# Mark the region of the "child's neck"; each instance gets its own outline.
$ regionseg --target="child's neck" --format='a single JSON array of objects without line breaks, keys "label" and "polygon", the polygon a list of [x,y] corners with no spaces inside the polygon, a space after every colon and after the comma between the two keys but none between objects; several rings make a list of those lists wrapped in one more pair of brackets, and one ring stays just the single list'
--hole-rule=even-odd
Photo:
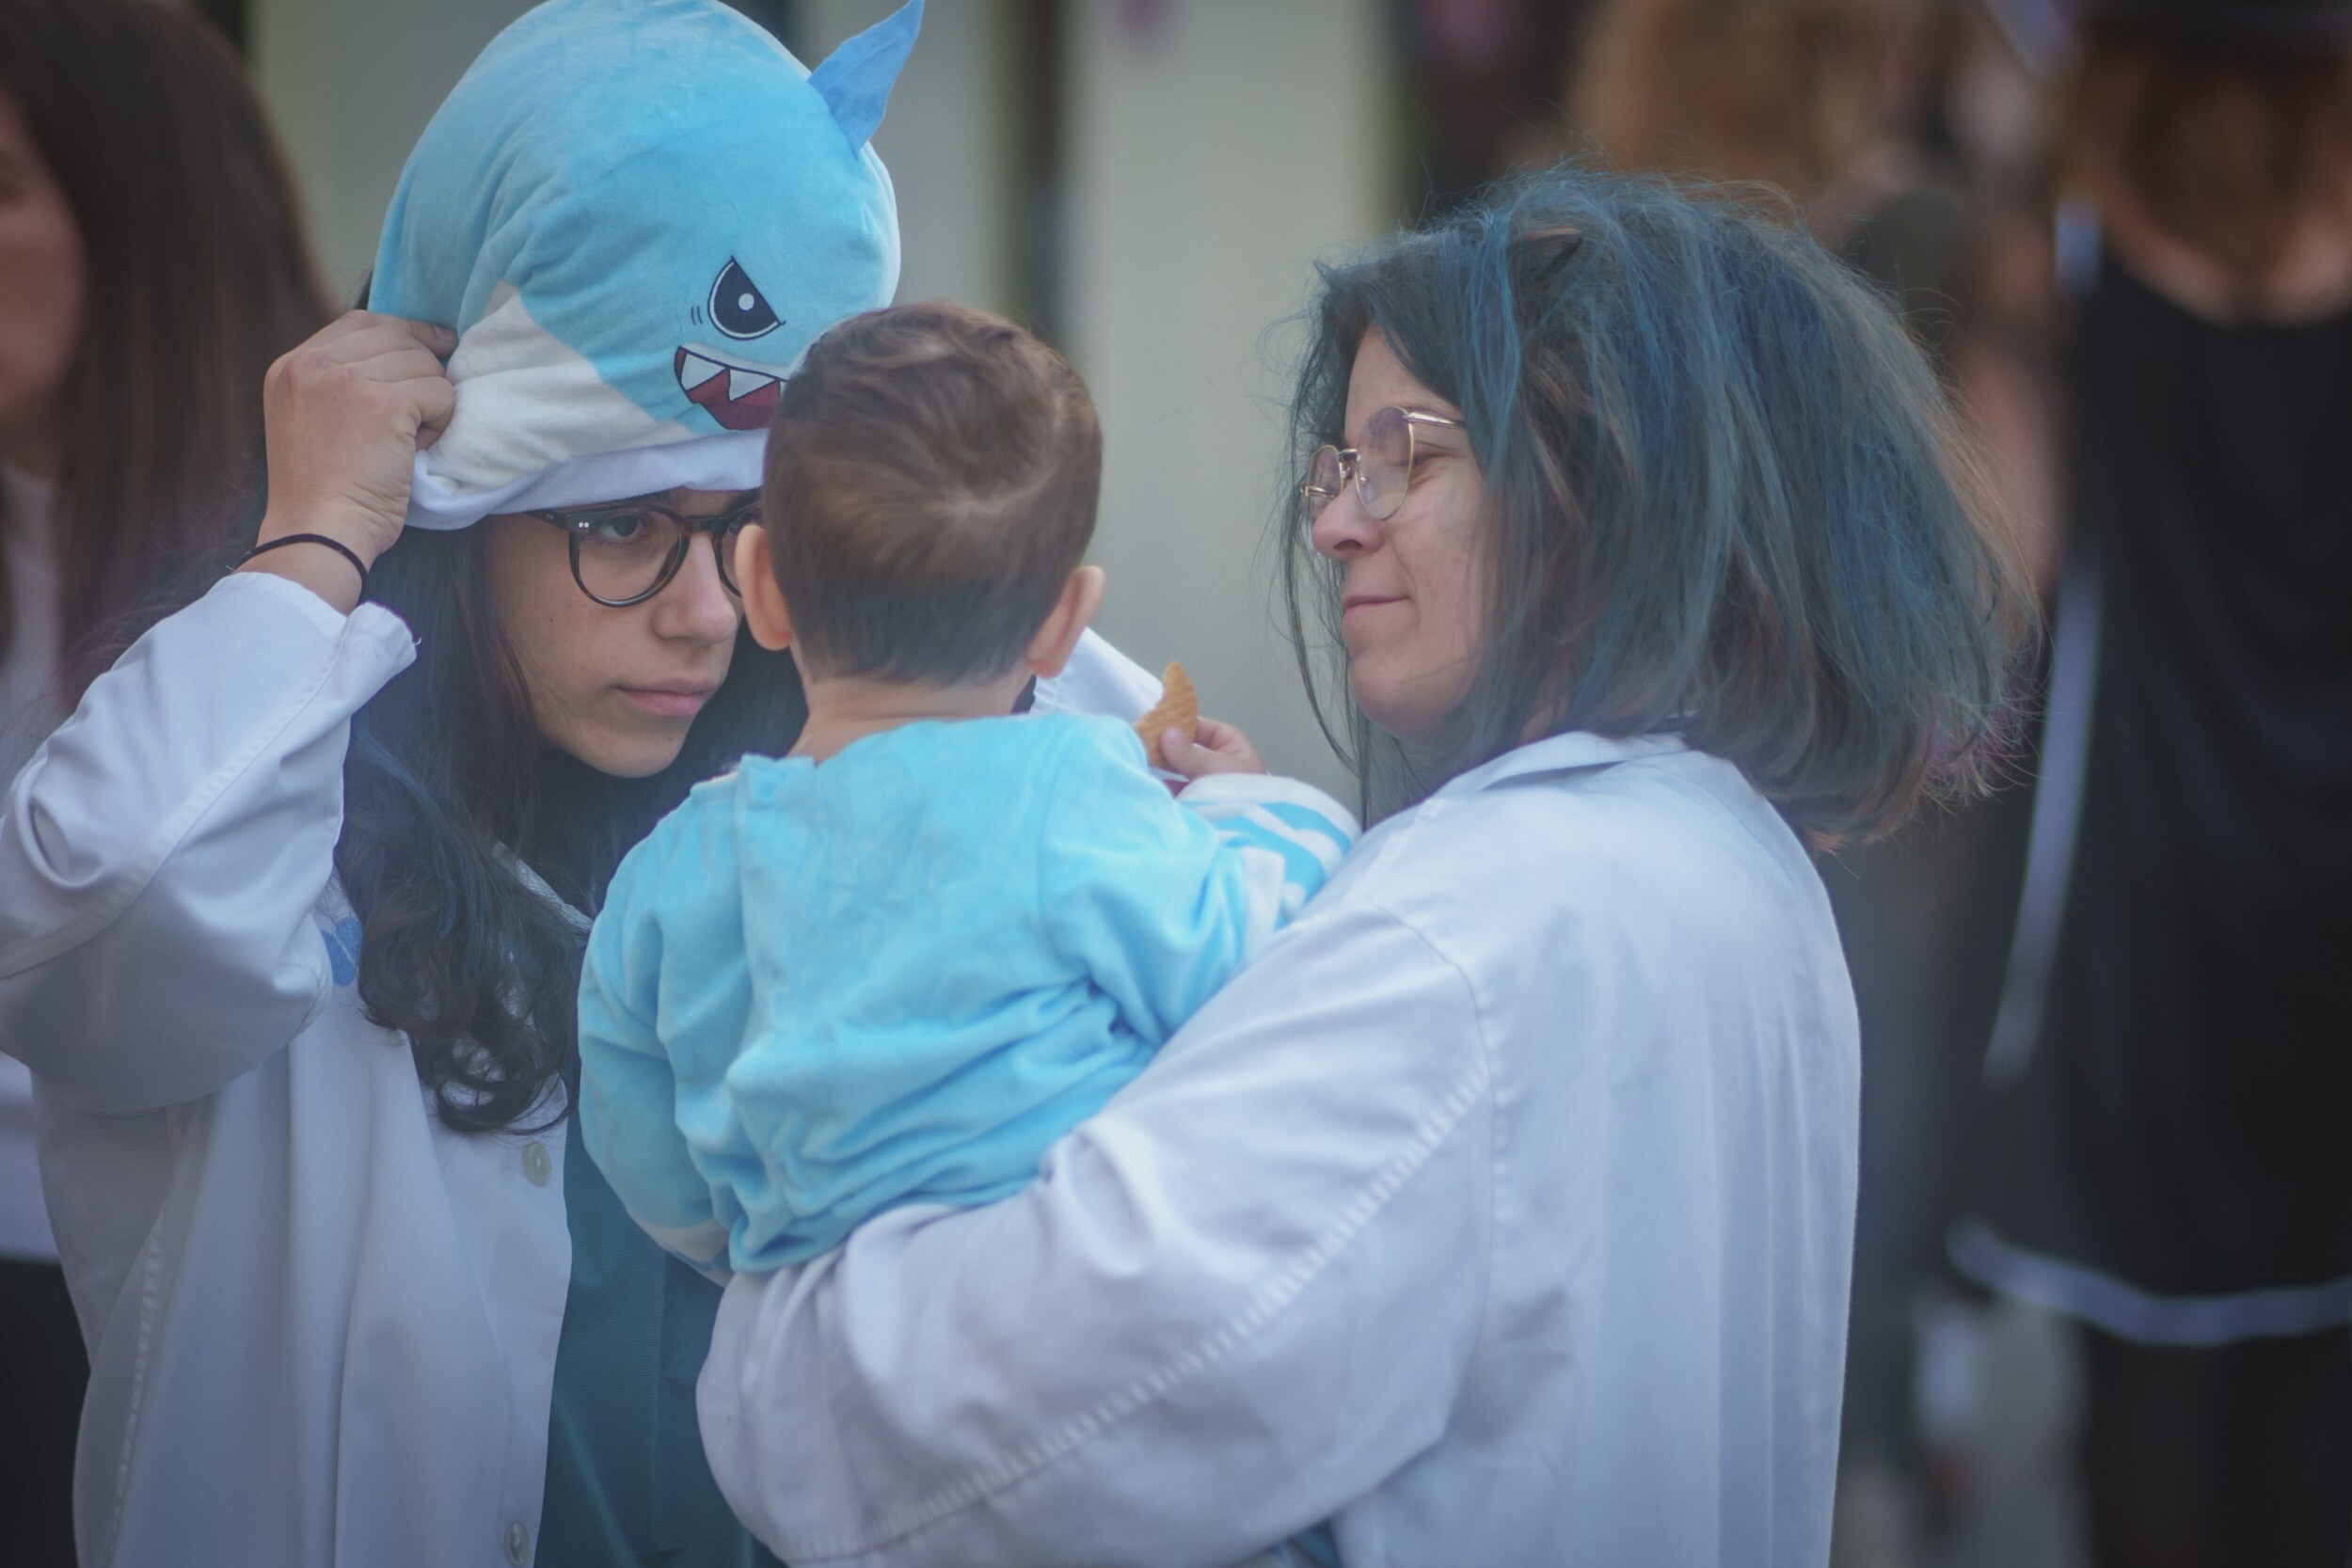
[{"label": "child's neck", "polygon": [[935,721],[958,721],[1009,716],[1030,676],[1023,667],[994,681],[947,686],[856,677],[803,677],[809,716],[789,755],[824,762],[858,740],[912,723]]}]

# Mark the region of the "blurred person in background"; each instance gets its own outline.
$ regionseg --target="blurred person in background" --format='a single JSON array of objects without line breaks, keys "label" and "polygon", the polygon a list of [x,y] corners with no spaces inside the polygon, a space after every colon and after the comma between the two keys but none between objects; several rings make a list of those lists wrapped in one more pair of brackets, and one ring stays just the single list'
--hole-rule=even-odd
[{"label": "blurred person in background", "polygon": [[1762,182],[1781,188],[1815,238],[1893,294],[1909,325],[1995,449],[1990,473],[2016,546],[2041,580],[2047,578],[2053,505],[2050,455],[2036,442],[2007,439],[2013,428],[2040,432],[2049,410],[2038,372],[2048,325],[2046,293],[2018,280],[2048,257],[2038,215],[2046,206],[2040,172],[2041,112],[2027,69],[1986,7],[1962,0],[1610,0],[1595,13],[1568,82],[1570,142],[1589,145],[1613,165],[1711,182]]},{"label": "blurred person in background", "polygon": [[[0,779],[13,775],[152,605],[223,564],[250,526],[261,478],[261,384],[269,363],[326,320],[287,169],[240,62],[203,24],[163,7],[128,0],[0,0]],[[34,1155],[29,1075],[14,1058],[0,1054],[0,1558],[23,1565],[72,1562],[70,1471],[87,1363],[56,1255]]]},{"label": "blurred person in background", "polygon": [[1899,193],[1922,186],[1927,172],[1908,140],[1929,15],[1927,0],[1614,0],[1597,12],[1576,65],[1570,98],[1575,121],[1615,163],[1717,181],[1764,182],[1783,187],[1806,214],[1816,235],[1834,246]]},{"label": "blurred person in background", "polygon": [[[2068,548],[2042,792],[2029,891],[2057,868],[2049,949],[2012,968],[2032,981],[2017,1027],[2006,1017],[1986,1065],[1997,1095],[1983,1208],[1953,1239],[1954,1260],[1989,1286],[2078,1323],[2088,1370],[2083,1459],[2095,1555],[2108,1568],[2242,1564],[2342,1568],[2352,1543],[2352,469],[2342,454],[2352,418],[2352,4],[2323,0],[2092,0],[2059,107],[2059,173],[2094,219],[2074,327]],[[2079,647],[2088,698],[2062,703]]]},{"label": "blurred person in background", "polygon": [[[1571,127],[1612,162],[1698,180],[1777,184],[1815,237],[1890,294],[1970,420],[2015,546],[2038,587],[2048,578],[2055,494],[2046,182],[2042,179],[2040,94],[2008,36],[1979,6],[1933,0],[1612,0],[1596,14],[1570,90]],[[1964,1190],[1981,1053],[1999,996],[2031,800],[2026,790],[2005,790],[1964,810],[1931,812],[1883,842],[1845,846],[1820,860],[1854,984],[1865,1064],[1854,1288],[1841,1465],[1840,1554],[1853,1561],[1907,1560],[1918,1528],[1962,1501],[1964,1456],[1922,1430],[1914,1403],[1916,1313],[1947,1279],[1943,1245]]]}]

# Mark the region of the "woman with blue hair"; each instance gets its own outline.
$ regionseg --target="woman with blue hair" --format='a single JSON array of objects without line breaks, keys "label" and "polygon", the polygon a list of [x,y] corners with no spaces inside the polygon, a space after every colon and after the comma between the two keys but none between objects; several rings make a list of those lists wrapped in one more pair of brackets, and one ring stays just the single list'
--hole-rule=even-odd
[{"label": "woman with blue hair", "polygon": [[1857,1047],[1852,1000],[1811,847],[1889,832],[1926,795],[1979,788],[1989,770],[2030,601],[1987,527],[1933,376],[1882,299],[1785,223],[1636,181],[1565,173],[1506,188],[1439,226],[1325,272],[1292,414],[1300,486],[1285,515],[1290,616],[1307,649],[1329,648],[1346,689],[1328,727],[1350,739],[1377,826],[1319,898],[1103,1112],[1053,1148],[1034,1186],[990,1208],[885,1213],[823,1259],[729,1285],[700,1389],[705,1440],[722,1488],[763,1539],[796,1562],[1206,1565],[1292,1537],[1291,1557],[1350,1563],[1820,1564],[1827,1555],[1855,1191]]},{"label": "woman with blue hair", "polygon": [[[867,144],[921,11],[912,5],[809,71],[717,0],[555,0],[509,27],[461,81],[413,152],[388,217],[368,312],[351,313],[277,362],[266,388],[268,504],[246,563],[135,641],[17,779],[0,827],[0,1040],[34,1070],[41,1158],[64,1266],[94,1366],[75,1475],[78,1550],[84,1564],[739,1564],[765,1559],[718,1495],[697,1438],[692,1396],[718,1291],[644,1238],[568,1133],[581,931],[620,853],[694,784],[748,750],[787,750],[803,711],[788,663],[743,638],[727,546],[755,513],[766,429],[783,377],[825,326],[892,296],[898,239],[889,179]],[[1140,712],[1151,683],[1094,645],[1038,702]]]}]

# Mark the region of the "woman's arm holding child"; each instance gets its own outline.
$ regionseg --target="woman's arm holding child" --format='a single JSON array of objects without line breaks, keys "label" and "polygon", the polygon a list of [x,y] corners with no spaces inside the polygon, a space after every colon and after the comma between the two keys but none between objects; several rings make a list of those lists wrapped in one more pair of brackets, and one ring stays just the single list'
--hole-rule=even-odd
[{"label": "woman's arm holding child", "polygon": [[973,1211],[901,1210],[879,1216],[821,1259],[730,1284],[698,1392],[706,1447],[723,1493],[752,1528],[789,1561],[876,1568],[1201,1564],[1234,1560],[1324,1519],[1394,1474],[1442,1435],[1486,1310],[1495,1150],[1479,1014],[1465,977],[1409,927],[1374,909],[1311,911],[1168,1044],[1149,1070],[1049,1151],[1037,1182],[1008,1200]]}]

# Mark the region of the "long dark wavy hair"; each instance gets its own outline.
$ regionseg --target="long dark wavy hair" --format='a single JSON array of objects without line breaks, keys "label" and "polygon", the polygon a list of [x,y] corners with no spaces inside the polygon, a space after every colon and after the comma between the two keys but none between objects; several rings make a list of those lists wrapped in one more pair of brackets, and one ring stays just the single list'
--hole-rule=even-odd
[{"label": "long dark wavy hair", "polygon": [[[0,96],[14,104],[71,209],[82,241],[85,273],[80,333],[59,398],[65,450],[55,511],[68,705],[150,625],[208,586],[249,538],[263,478],[261,384],[271,362],[325,324],[331,312],[313,269],[291,174],[243,66],[221,38],[191,15],[141,0],[8,0],[0,6]],[[7,638],[7,594],[0,591],[0,647]]]},{"label": "long dark wavy hair", "polygon": [[1658,181],[1566,167],[1503,184],[1439,224],[1322,271],[1291,411],[1295,462],[1343,435],[1348,379],[1359,344],[1375,329],[1417,380],[1462,410],[1486,498],[1479,560],[1487,624],[1470,692],[1438,742],[1409,751],[1378,735],[1347,698],[1339,567],[1313,553],[1303,498],[1287,502],[1280,559],[1289,622],[1325,733],[1364,777],[1368,816],[1393,810],[1540,733],[1671,734],[1731,762],[1816,845],[1890,832],[1924,795],[1965,796],[1989,783],[2014,724],[2017,671],[2036,623],[2031,594],[2000,536],[1937,379],[1884,299],[1776,211]]},{"label": "long dark wavy hair", "polygon": [[400,614],[419,641],[419,659],[356,715],[344,774],[345,817],[335,859],[343,891],[361,925],[358,993],[371,1020],[407,1034],[420,1076],[448,1125],[469,1132],[557,1124],[570,1101],[549,1091],[576,1078],[576,998],[584,933],[534,882],[542,880],[579,913],[593,913],[621,856],[698,782],[723,771],[747,751],[781,754],[794,743],[807,710],[792,661],[739,635],[727,680],[697,718],[675,762],[659,776],[629,781],[600,774],[539,739],[520,666],[491,609],[480,567],[483,528],[446,532],[408,530],[372,569],[369,598]]}]

